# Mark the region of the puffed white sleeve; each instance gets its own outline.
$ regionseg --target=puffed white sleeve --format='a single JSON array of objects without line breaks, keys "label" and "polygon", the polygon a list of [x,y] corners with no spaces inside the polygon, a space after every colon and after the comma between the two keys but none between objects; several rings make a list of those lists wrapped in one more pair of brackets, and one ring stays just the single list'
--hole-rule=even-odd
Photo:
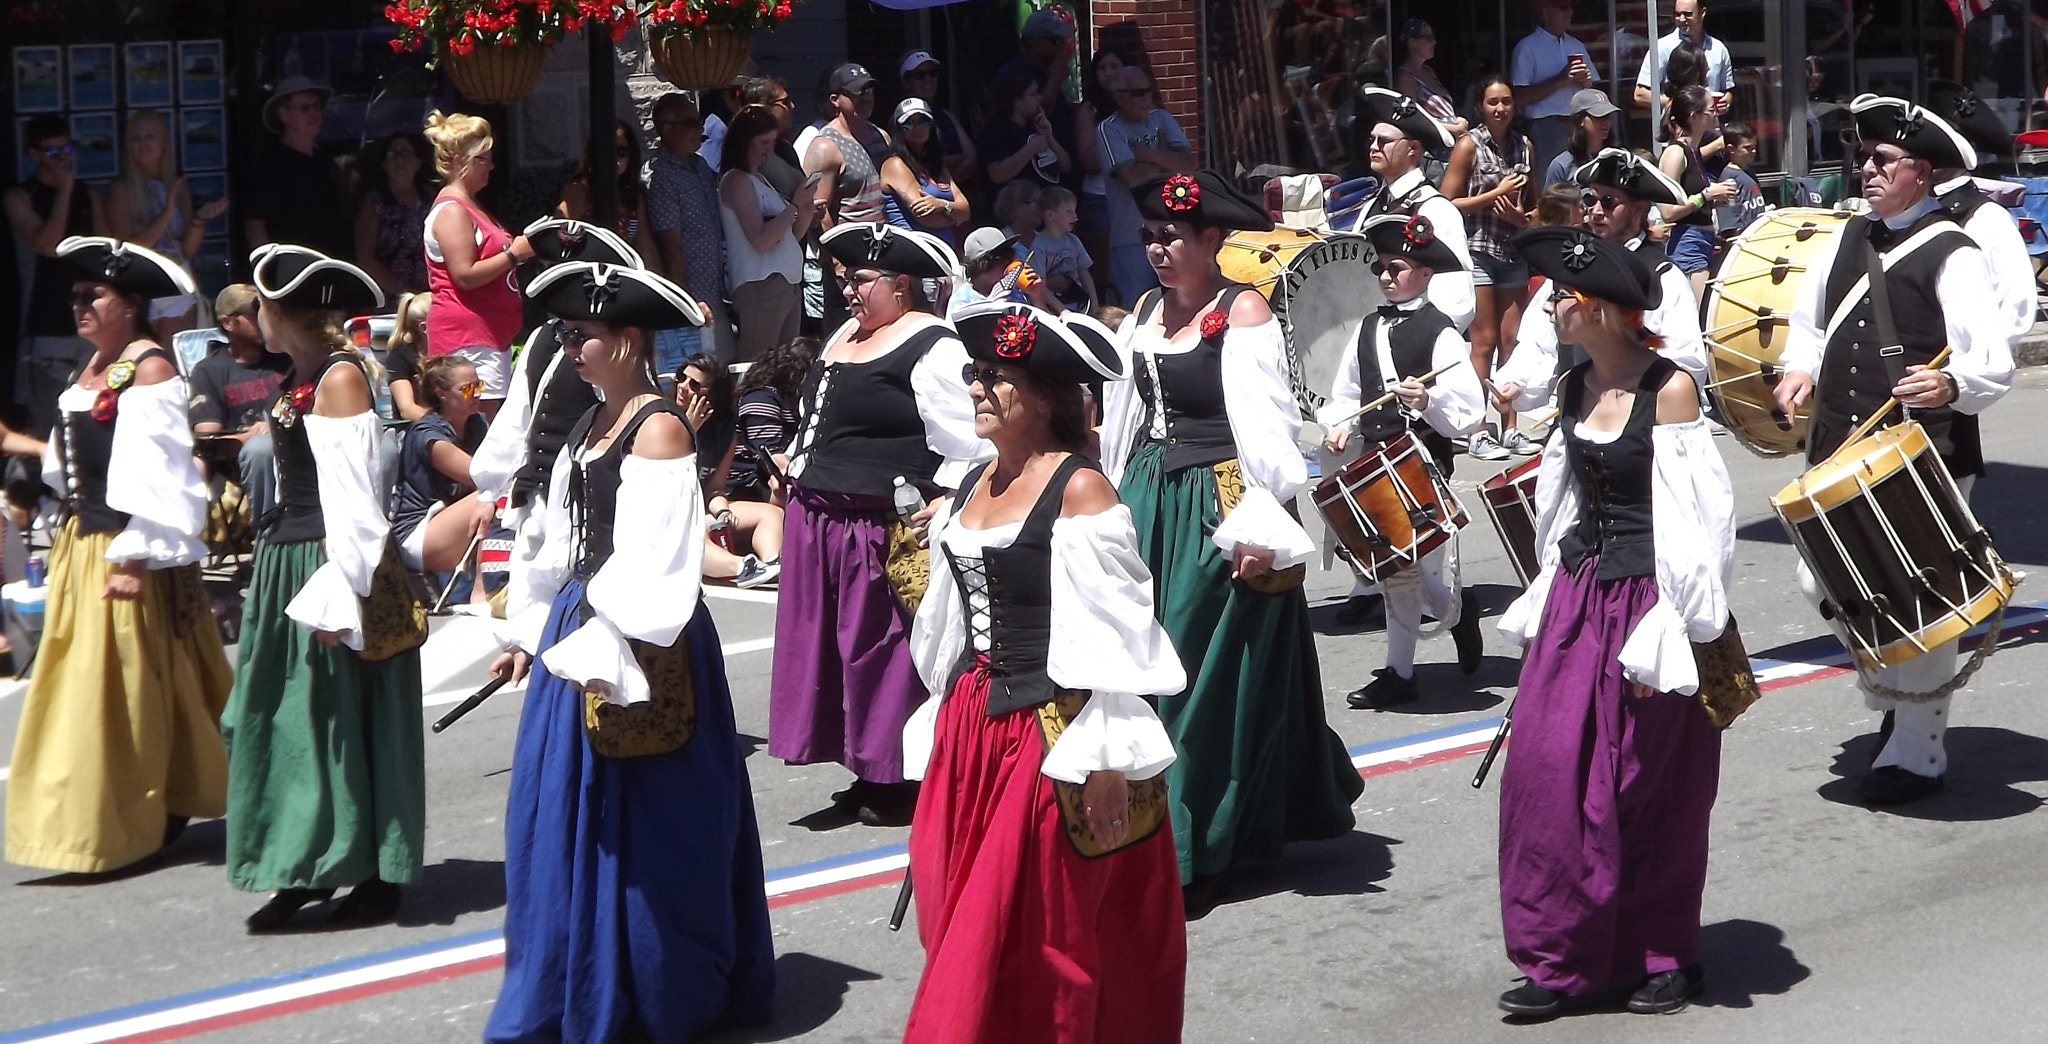
[{"label": "puffed white sleeve", "polygon": [[1535,544],[1538,555],[1538,572],[1524,592],[1504,611],[1496,627],[1501,636],[1517,649],[1525,648],[1540,628],[1547,599],[1561,561],[1560,542],[1566,529],[1579,515],[1581,494],[1566,457],[1563,426],[1572,420],[1561,417],[1545,444],[1540,460],[1535,501]]},{"label": "puffed white sleeve", "polygon": [[1435,226],[1438,235],[1459,259],[1462,267],[1435,272],[1429,280],[1428,293],[1430,303],[1450,318],[1461,332],[1467,329],[1476,315],[1476,295],[1472,272],[1473,265],[1463,215],[1447,196],[1433,195],[1420,203],[1417,213],[1426,213]]},{"label": "puffed white sleeve", "polygon": [[[531,351],[522,351],[513,371],[506,397],[492,421],[485,438],[471,458],[470,477],[480,497],[492,503],[510,491],[514,477],[525,463],[527,452],[527,434],[531,419],[532,403],[526,373],[532,359]],[[531,346],[536,334],[529,334],[526,343]],[[559,352],[551,363],[563,357]]]},{"label": "puffed white sleeve", "polygon": [[969,357],[960,339],[949,335],[932,344],[911,372],[911,385],[925,427],[927,446],[942,458],[933,481],[943,489],[955,489],[972,465],[995,456],[991,443],[975,434],[974,406],[967,386],[961,376]]},{"label": "puffed white sleeve", "polygon": [[1524,312],[1513,353],[1494,370],[1491,380],[1496,386],[1515,384],[1521,389],[1513,405],[1517,411],[1532,411],[1546,406],[1551,398],[1556,377],[1559,349],[1549,293],[1542,293],[1532,300]]},{"label": "puffed white sleeve", "polygon": [[1426,406],[1422,413],[1423,419],[1445,437],[1458,437],[1476,430],[1486,421],[1487,397],[1475,370],[1471,367],[1468,342],[1455,330],[1441,331],[1433,348],[1431,368],[1439,374],[1428,387]]},{"label": "puffed white sleeve", "polygon": [[[1132,379],[1106,382],[1102,407],[1100,432],[1101,462],[1105,475],[1113,485],[1120,484],[1143,414],[1142,400]],[[1144,364],[1134,348],[1135,335],[1139,325],[1137,317],[1134,313],[1127,316],[1118,331],[1118,343],[1126,374],[1134,374],[1136,366]]]},{"label": "puffed white sleeve", "polygon": [[1660,265],[1662,300],[1658,308],[1646,318],[1645,326],[1662,340],[1657,352],[1687,372],[1704,395],[1707,384],[1707,355],[1700,323],[1698,303],[1687,277],[1673,264]]},{"label": "puffed white sleeve", "polygon": [[[1315,413],[1317,421],[1327,432],[1340,427],[1349,427],[1356,421],[1355,415],[1364,401],[1357,350],[1346,351],[1333,379],[1327,400]],[[1376,315],[1368,314],[1357,323],[1347,324],[1343,338],[1335,343],[1355,346],[1358,342],[1361,323],[1375,321]]]},{"label": "puffed white sleeve", "polygon": [[308,414],[301,416],[315,461],[323,522],[325,560],[286,607],[288,617],[310,630],[336,632],[348,649],[362,650],[361,599],[369,595],[372,575],[384,552],[390,526],[378,490],[380,417],[372,410],[351,417],[337,418]]},{"label": "puffed white sleeve", "polygon": [[1955,379],[1958,395],[1953,408],[1965,414],[1978,414],[2009,392],[2015,371],[2006,319],[1999,309],[1995,284],[1984,251],[1973,249],[1957,249],[1944,261],[1936,289],[1942,308],[1951,356],[1943,368]]},{"label": "puffed white sleeve", "polygon": [[1827,273],[1832,271],[1844,236],[1850,234],[1859,227],[1852,221],[1845,231],[1826,238],[1806,265],[1807,278],[1802,280],[1795,293],[1791,315],[1787,325],[1785,343],[1779,366],[1787,372],[1798,371],[1817,379],[1824,356],[1827,317],[1823,314]]},{"label": "puffed white sleeve", "polygon": [[1717,639],[1726,625],[1734,558],[1734,514],[1732,486],[1723,460],[1714,445],[1710,423],[1703,417],[1686,422],[1656,425],[1652,430],[1652,520],[1655,537],[1658,598],[1632,631],[1618,654],[1625,676],[1657,692],[1696,693],[1699,681],[1692,643]]},{"label": "puffed white sleeve", "polygon": [[650,688],[627,643],[627,638],[665,647],[673,645],[696,612],[701,596],[705,512],[694,453],[673,459],[652,459],[628,455],[621,462],[613,530],[613,553],[589,580],[584,596],[593,617],[540,655],[541,664],[553,675],[585,687],[600,681],[610,687],[605,699],[624,706],[649,700]]},{"label": "puffed white sleeve", "polygon": [[531,505],[516,532],[507,588],[506,626],[501,634],[507,645],[537,656],[554,600],[572,573],[575,549],[567,498],[574,447],[563,447],[552,470],[546,502]]},{"label": "puffed white sleeve", "polygon": [[952,685],[951,673],[966,648],[966,625],[952,570],[944,564],[943,538],[952,521],[953,498],[944,498],[933,517],[928,532],[932,558],[929,583],[912,623],[908,644],[912,663],[930,696],[909,716],[902,733],[905,778],[923,780],[933,748],[940,708]]},{"label": "puffed white sleeve", "polygon": [[132,386],[120,394],[107,475],[107,506],[131,516],[127,526],[111,540],[104,557],[111,562],[144,561],[153,570],[199,562],[208,551],[201,538],[207,518],[208,489],[196,466],[187,412],[189,393],[184,379],[175,377],[155,384]]},{"label": "puffed white sleeve", "polygon": [[1997,309],[2004,319],[2007,338],[2018,338],[2031,331],[2036,311],[2036,283],[2031,256],[2011,212],[1996,206],[1979,206],[1965,225],[1965,230],[1984,252],[1996,286]]},{"label": "puffed white sleeve", "polygon": [[1058,518],[1052,532],[1051,630],[1047,670],[1055,685],[1091,693],[1087,702],[1046,755],[1040,771],[1050,778],[1080,784],[1094,771],[1117,771],[1134,780],[1157,775],[1176,759],[1172,743],[1155,711],[1141,696],[1173,696],[1185,690],[1187,680],[1180,658],[1155,615],[1153,579],[1138,550],[1130,509],[1120,503],[1099,514]]},{"label": "puffed white sleeve", "polygon": [[1299,522],[1285,510],[1308,480],[1305,460],[1295,441],[1301,422],[1286,359],[1282,330],[1277,318],[1250,328],[1231,325],[1224,333],[1221,362],[1225,404],[1245,486],[1243,498],[1212,534],[1212,542],[1228,555],[1240,544],[1267,549],[1275,553],[1272,569],[1283,569],[1311,558],[1315,547]]}]

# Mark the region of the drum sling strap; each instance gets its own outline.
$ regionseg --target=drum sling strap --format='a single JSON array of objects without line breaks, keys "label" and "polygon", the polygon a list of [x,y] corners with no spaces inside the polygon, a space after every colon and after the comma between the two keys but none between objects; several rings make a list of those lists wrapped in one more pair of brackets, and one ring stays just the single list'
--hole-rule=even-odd
[{"label": "drum sling strap", "polygon": [[[1879,354],[1884,363],[1890,384],[1895,388],[1904,376],[1904,348],[1897,331],[1894,313],[1890,305],[1883,261],[1869,234],[1883,225],[1876,219],[1868,219],[1872,227],[1862,230],[1866,234],[1855,236],[1854,243],[1863,256],[1868,274],[1868,282],[1874,320],[1880,341]],[[1905,416],[1905,409],[1902,403],[1898,408]]]}]

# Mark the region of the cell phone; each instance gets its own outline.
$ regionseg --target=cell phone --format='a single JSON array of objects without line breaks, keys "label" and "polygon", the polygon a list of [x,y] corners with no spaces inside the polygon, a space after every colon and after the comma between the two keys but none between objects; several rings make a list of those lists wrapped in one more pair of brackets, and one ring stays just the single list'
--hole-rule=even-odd
[{"label": "cell phone", "polygon": [[803,187],[814,187],[822,182],[825,176],[824,172],[819,171],[808,174],[803,183]]}]

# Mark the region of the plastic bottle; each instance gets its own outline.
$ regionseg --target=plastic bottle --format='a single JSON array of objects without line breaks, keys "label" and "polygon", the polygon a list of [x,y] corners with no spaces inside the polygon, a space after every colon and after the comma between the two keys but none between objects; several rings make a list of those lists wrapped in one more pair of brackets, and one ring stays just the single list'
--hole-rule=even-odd
[{"label": "plastic bottle", "polygon": [[910,483],[902,476],[896,476],[893,480],[892,498],[895,510],[901,516],[907,519],[925,508],[926,501],[916,486]]}]

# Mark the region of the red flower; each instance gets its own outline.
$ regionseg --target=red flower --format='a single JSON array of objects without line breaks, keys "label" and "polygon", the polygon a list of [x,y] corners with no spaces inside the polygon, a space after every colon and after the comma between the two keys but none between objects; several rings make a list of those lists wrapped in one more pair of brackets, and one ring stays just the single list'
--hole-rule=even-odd
[{"label": "red flower", "polygon": [[1035,342],[1036,324],[1028,315],[1010,314],[1002,317],[996,324],[993,335],[994,350],[999,357],[1012,360],[1021,360],[1029,354]]},{"label": "red flower", "polygon": [[314,397],[316,387],[312,382],[295,387],[290,394],[290,402],[295,411],[303,414],[311,407]]},{"label": "red flower", "polygon": [[1201,316],[1200,333],[1203,339],[1211,339],[1221,335],[1228,328],[1228,315],[1220,309],[1213,309]]},{"label": "red flower", "polygon": [[111,389],[103,389],[98,393],[90,410],[90,416],[94,421],[105,423],[113,420],[117,411],[118,393]]},{"label": "red flower", "polygon": [[1169,177],[1165,182],[1161,191],[1162,200],[1167,209],[1178,213],[1193,210],[1199,205],[1201,192],[1198,182],[1188,174],[1178,173]]}]

